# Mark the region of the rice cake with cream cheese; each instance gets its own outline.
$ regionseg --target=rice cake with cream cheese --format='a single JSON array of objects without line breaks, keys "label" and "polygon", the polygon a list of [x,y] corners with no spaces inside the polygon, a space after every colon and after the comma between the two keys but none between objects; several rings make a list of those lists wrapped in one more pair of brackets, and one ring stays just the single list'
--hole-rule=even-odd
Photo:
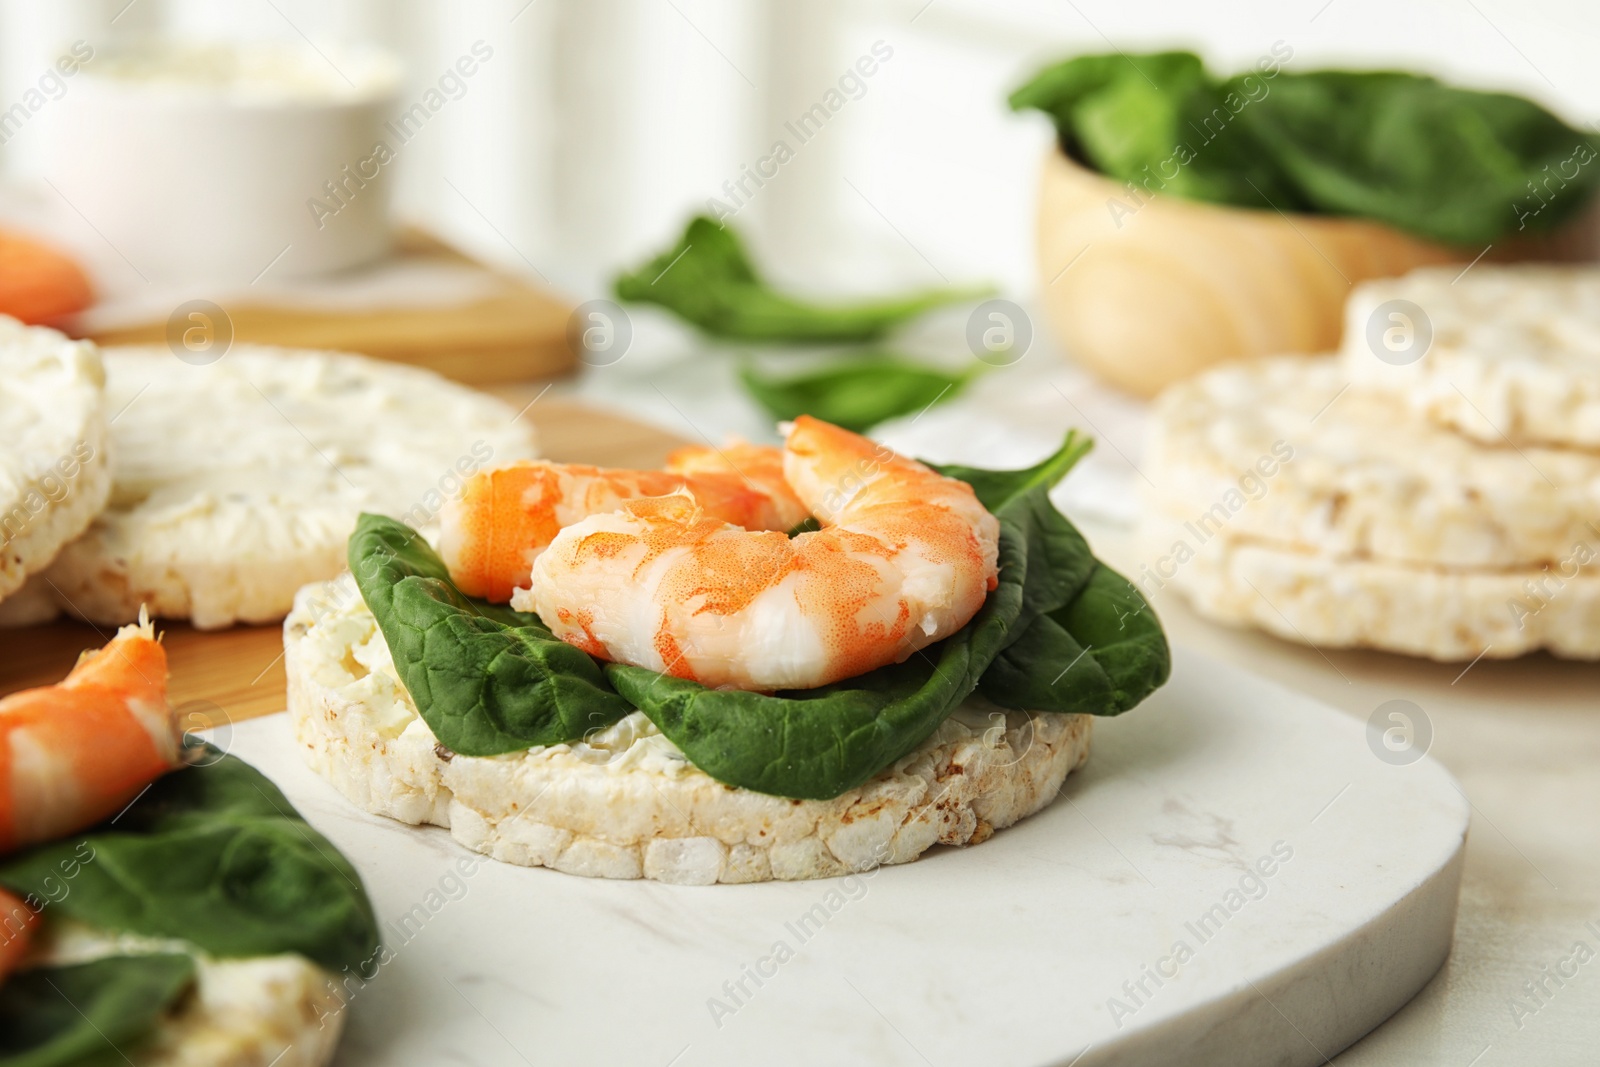
[{"label": "rice cake with cream cheese", "polygon": [[361,809],[409,823],[446,826],[460,843],[500,860],[591,877],[648,878],[682,885],[828,877],[913,860],[934,844],[974,845],[1050,803],[1068,774],[1087,759],[1091,725],[1089,715],[1013,713],[972,705],[954,714],[922,745],[869,782],[830,801],[792,800],[726,786],[697,769],[639,711],[575,744],[539,747],[493,758],[453,755],[438,744],[395,674],[387,646],[349,574],[302,589],[285,624],[288,708],[309,764]]}]

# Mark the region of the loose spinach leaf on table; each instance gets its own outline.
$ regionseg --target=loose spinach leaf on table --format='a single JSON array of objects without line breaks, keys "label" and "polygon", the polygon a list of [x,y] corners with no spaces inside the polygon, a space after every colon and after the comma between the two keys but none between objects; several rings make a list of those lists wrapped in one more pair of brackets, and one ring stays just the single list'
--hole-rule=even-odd
[{"label": "loose spinach leaf on table", "polygon": [[877,339],[892,329],[936,307],[980,295],[988,290],[936,289],[898,298],[844,303],[825,303],[801,300],[775,290],[759,276],[735,231],[703,215],[692,219],[678,243],[613,282],[617,299],[660,305],[711,336],[749,342],[800,343],[861,342]]},{"label": "loose spinach leaf on table", "polygon": [[363,513],[348,544],[348,562],[359,589],[385,637],[399,677],[434,736],[450,750],[467,755],[494,755],[573,740],[616,721],[634,710],[607,685],[595,660],[581,650],[555,638],[534,613],[520,613],[462,595],[450,580],[444,562],[409,526],[387,517]]},{"label": "loose spinach leaf on table", "polygon": [[88,1064],[119,1064],[127,1061],[122,1051],[149,1031],[161,1014],[189,988],[195,977],[195,962],[185,954],[159,954],[136,956],[112,956],[76,965],[30,969],[13,974],[0,983],[0,1067],[84,1067]]},{"label": "loose spinach leaf on table", "polygon": [[1219,80],[1206,72],[1198,57],[1188,53],[1085,55],[1044,69],[1009,98],[1013,109],[1039,108],[1054,120],[1063,150],[1105,174],[1150,191],[1239,206],[1367,217],[1441,242],[1481,246],[1514,231],[1546,231],[1573,217],[1600,187],[1600,167],[1593,166],[1600,142],[1525,98],[1449,86],[1429,77],[1400,72],[1258,70]]},{"label": "loose spinach leaf on table", "polygon": [[358,967],[377,952],[378,936],[372,909],[354,867],[320,834],[306,823],[271,782],[247,763],[211,749],[207,763],[179,770],[159,779],[117,819],[79,836],[39,846],[0,862],[0,884],[18,893],[54,900],[60,872],[76,866],[69,893],[50,904],[51,909],[97,929],[184,940],[217,957],[246,957],[295,952],[333,970]]},{"label": "loose spinach leaf on table", "polygon": [[[1024,638],[1053,658],[1061,648],[1051,631],[1029,639],[1029,631],[1048,617],[1090,646],[1087,664],[1064,676],[1077,688],[1091,667],[1106,676],[1102,705],[1089,695],[1047,698],[1102,715],[1120,712],[1167,677],[1166,647],[1158,627],[1141,644],[1143,660],[1119,651],[1101,600],[1112,593],[1150,625],[1155,624],[1129,583],[1100,565],[1077,530],[1049,502],[1048,491],[1088,449],[1089,443],[1070,433],[1060,450],[1040,464],[1018,472],[946,467],[943,473],[966,480],[1001,524],[999,582],[974,619],[954,635],[898,664],[818,689],[770,694],[715,689],[641,668],[612,663],[600,668],[588,657],[574,668],[547,655],[517,666],[515,676],[532,688],[567,683],[570,706],[557,717],[510,714],[502,704],[524,695],[504,682],[465,684],[529,640],[552,640],[535,618],[463,598],[447,581],[442,562],[401,522],[364,515],[351,542],[350,563],[409,690],[417,676],[427,703],[424,719],[451,748],[464,755],[486,755],[579,738],[589,726],[614,720],[637,706],[702,770],[726,784],[787,797],[829,799],[867,780],[924,740],[974,689],[1005,649]],[[476,639],[494,634],[496,656],[448,636],[453,626]],[[1002,680],[993,687],[1000,702],[1016,708],[1014,686]],[[404,597],[395,590],[414,582],[420,592]],[[438,629],[448,637],[434,641],[418,639]],[[440,688],[439,676],[463,681]]]},{"label": "loose spinach leaf on table", "polygon": [[807,414],[856,432],[864,432],[889,419],[914,412],[954,398],[987,365],[979,363],[966,372],[953,374],[916,364],[886,353],[862,352],[801,375],[781,378],[762,375],[749,365],[741,368],[740,377],[748,392],[776,419],[785,420]]}]

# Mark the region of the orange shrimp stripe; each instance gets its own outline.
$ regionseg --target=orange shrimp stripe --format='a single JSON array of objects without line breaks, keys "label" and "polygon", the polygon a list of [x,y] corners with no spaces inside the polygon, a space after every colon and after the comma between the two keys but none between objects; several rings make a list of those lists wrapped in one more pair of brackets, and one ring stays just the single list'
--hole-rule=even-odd
[{"label": "orange shrimp stripe", "polygon": [[[175,765],[177,744],[175,725],[169,750],[164,752],[134,709],[135,705],[167,715],[166,694],[167,664],[164,650],[157,641],[129,626],[100,651],[87,653],[60,684],[19,692],[0,700],[0,853],[47,838],[49,832],[66,833],[89,826],[117,812],[139,789]],[[44,798],[29,794],[29,779],[17,764],[17,741],[23,738],[34,748],[61,759],[70,772],[77,811],[46,812]]]},{"label": "orange shrimp stripe", "polygon": [[15,969],[28,950],[32,936],[39,924],[38,914],[21,899],[0,888],[0,982]]},{"label": "orange shrimp stripe", "polygon": [[[712,450],[681,450],[673,456],[687,469],[680,471],[643,471],[524,460],[474,474],[444,512],[441,550],[454,582],[465,594],[504,603],[516,588],[527,583],[533,559],[554,539],[564,525],[596,513],[615,511],[629,500],[687,492],[713,517],[751,530],[788,529],[804,519],[806,513],[783,480],[779,449],[737,445],[730,457]],[[748,467],[752,475],[735,467],[735,463]]]}]

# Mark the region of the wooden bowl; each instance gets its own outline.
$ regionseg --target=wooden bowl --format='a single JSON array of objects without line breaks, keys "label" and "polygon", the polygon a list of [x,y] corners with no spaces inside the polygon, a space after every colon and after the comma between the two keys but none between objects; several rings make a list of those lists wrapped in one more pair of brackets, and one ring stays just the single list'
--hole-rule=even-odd
[{"label": "wooden bowl", "polygon": [[[1089,170],[1053,149],[1044,162],[1039,199],[1037,248],[1041,304],[1053,332],[1071,357],[1116,385],[1144,397],[1220,362],[1287,353],[1323,353],[1338,347],[1344,304],[1352,286],[1365,279],[1399,275],[1421,266],[1460,262],[1464,267],[1485,250],[1443,246],[1367,220],[1239,208],[1139,192]],[[1592,212],[1550,237],[1493,245],[1484,259],[1593,259],[1596,215]]]}]

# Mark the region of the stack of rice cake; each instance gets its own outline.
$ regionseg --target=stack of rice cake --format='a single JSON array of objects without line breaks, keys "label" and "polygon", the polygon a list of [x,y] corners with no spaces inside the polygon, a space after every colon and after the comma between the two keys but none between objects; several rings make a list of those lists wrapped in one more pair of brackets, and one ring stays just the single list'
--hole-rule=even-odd
[{"label": "stack of rice cake", "polygon": [[1337,357],[1289,357],[1224,367],[1166,391],[1154,407],[1144,469],[1152,484],[1142,530],[1145,563],[1134,580],[1148,593],[1171,584],[1207,616],[1322,647],[1371,647],[1444,660],[1509,657],[1540,649],[1576,658],[1600,658],[1600,269],[1479,266],[1467,272],[1431,269],[1359,286],[1348,304],[1344,345]]}]

